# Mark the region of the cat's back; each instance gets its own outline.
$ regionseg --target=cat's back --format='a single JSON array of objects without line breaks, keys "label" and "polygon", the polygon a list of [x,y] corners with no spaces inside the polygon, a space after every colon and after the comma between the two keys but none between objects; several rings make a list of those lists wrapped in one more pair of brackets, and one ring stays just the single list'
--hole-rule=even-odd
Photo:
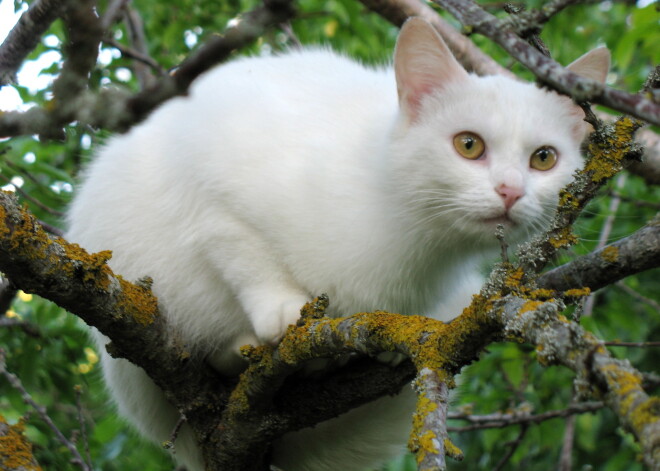
[{"label": "cat's back", "polygon": [[[322,47],[269,56],[241,58],[210,70],[194,82],[187,96],[170,100],[158,109],[144,122],[125,135],[111,138],[91,163],[70,212],[70,235],[93,251],[119,244],[118,237],[137,242],[141,231],[158,231],[164,235],[172,225],[182,226],[181,221],[215,195],[234,205],[257,207],[266,212],[273,210],[270,206],[285,198],[295,189],[307,194],[297,200],[308,202],[318,190],[318,182],[303,189],[299,182],[313,180],[313,174],[324,176],[323,181],[357,180],[370,170],[366,159],[379,152],[369,152],[388,132],[397,112],[397,97],[394,76],[388,67],[368,67]],[[270,198],[260,196],[267,187],[274,191]],[[139,213],[140,225],[133,224],[135,213]]]},{"label": "cat's back", "polygon": [[396,102],[396,92],[393,76],[389,68],[382,66],[366,66],[355,60],[335,52],[328,48],[317,47],[294,50],[281,54],[241,58],[211,70],[199,79],[192,89],[192,100],[203,96],[206,104],[231,103],[241,101],[249,107],[251,103],[262,104],[268,99],[270,104],[285,103],[291,108],[305,109],[306,105],[311,106],[327,105],[328,112],[345,107],[352,107],[351,102],[358,106],[362,102],[374,105],[369,100],[377,98],[383,99],[382,93],[387,93]]}]

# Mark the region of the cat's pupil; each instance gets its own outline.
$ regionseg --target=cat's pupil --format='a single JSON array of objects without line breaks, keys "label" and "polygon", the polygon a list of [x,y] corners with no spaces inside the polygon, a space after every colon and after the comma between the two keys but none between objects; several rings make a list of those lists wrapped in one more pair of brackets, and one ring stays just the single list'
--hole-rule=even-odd
[{"label": "cat's pupil", "polygon": [[475,139],[471,137],[467,137],[463,140],[466,150],[471,150],[472,148],[475,144]]},{"label": "cat's pupil", "polygon": [[549,155],[548,150],[546,149],[540,149],[537,154],[541,161],[544,162],[548,159]]}]

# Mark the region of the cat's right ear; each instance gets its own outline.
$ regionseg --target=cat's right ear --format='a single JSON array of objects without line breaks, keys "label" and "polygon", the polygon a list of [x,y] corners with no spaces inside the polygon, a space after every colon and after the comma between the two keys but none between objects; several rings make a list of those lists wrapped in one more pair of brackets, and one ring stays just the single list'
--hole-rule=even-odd
[{"label": "cat's right ear", "polygon": [[400,106],[403,112],[408,118],[410,122],[414,122],[418,117],[422,101],[424,97],[442,88],[447,83],[465,78],[467,73],[454,57],[450,50],[431,24],[419,17],[412,17],[403,24],[398,38],[394,55],[394,67]]}]

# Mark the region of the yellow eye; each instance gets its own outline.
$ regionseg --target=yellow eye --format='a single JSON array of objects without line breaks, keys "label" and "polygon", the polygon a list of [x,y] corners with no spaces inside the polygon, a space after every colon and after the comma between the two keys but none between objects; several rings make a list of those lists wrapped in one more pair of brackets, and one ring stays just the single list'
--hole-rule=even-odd
[{"label": "yellow eye", "polygon": [[475,133],[469,132],[461,132],[454,137],[453,142],[455,148],[459,154],[463,157],[471,160],[475,160],[479,158],[484,154],[485,146],[483,139]]},{"label": "yellow eye", "polygon": [[543,171],[549,170],[555,166],[558,159],[557,152],[553,147],[547,146],[543,146],[538,149],[531,155],[530,162],[530,166],[535,169]]}]

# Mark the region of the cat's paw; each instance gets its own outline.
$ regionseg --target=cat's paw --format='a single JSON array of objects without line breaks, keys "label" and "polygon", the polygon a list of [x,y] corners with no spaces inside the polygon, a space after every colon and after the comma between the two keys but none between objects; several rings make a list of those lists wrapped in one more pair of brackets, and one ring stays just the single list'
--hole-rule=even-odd
[{"label": "cat's paw", "polygon": [[299,297],[295,297],[270,307],[264,314],[253,320],[253,327],[256,335],[262,344],[277,345],[285,334],[289,325],[295,324],[300,317],[301,308],[309,301],[307,298]]}]

